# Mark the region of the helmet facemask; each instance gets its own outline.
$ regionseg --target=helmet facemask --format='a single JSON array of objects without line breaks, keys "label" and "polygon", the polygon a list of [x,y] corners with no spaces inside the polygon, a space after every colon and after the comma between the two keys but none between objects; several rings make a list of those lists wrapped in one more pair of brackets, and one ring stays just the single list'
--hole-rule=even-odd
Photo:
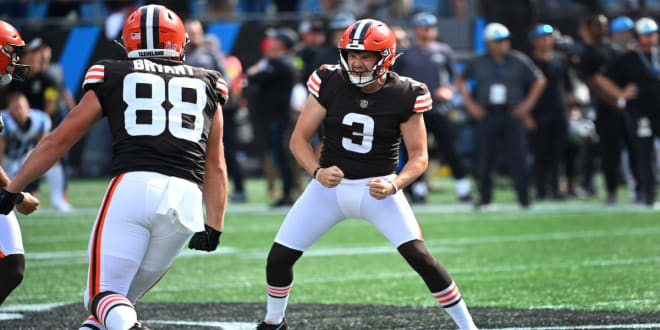
[{"label": "helmet facemask", "polygon": [[[349,50],[341,49],[339,51],[341,67],[349,79],[352,84],[358,87],[363,87],[372,83],[381,77],[386,71],[383,65],[384,59],[380,52],[370,51],[378,56],[379,60],[375,64],[370,70],[359,71],[351,69],[348,63],[348,54]],[[349,51],[361,52],[365,50],[351,50]]]},{"label": "helmet facemask", "polygon": [[0,71],[0,85],[8,85],[12,80],[21,81],[23,82],[29,70],[29,65],[19,64],[20,57],[25,47],[24,45],[19,45],[5,44],[0,50]]}]

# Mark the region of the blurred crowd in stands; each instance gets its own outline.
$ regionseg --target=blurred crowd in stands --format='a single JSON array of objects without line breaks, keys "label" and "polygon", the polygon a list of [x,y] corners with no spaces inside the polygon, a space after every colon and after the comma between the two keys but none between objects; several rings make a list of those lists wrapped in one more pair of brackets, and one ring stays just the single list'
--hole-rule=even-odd
[{"label": "blurred crowd in stands", "polygon": [[[485,0],[405,1],[365,0],[279,0],[265,1],[237,0],[200,0],[196,1],[149,1],[166,5],[185,18],[190,41],[185,63],[222,71],[231,86],[230,103],[225,106],[225,144],[229,173],[234,183],[231,199],[236,202],[248,201],[244,180],[247,174],[254,174],[243,149],[252,141],[260,140],[264,150],[259,154],[258,172],[267,177],[268,190],[276,207],[290,205],[300,191],[303,175],[288,151],[288,137],[307,96],[305,81],[317,66],[338,63],[337,44],[344,30],[359,18],[375,18],[387,22],[397,34],[400,56],[392,71],[426,83],[433,96],[434,110],[425,114],[431,159],[435,165],[407,191],[414,203],[425,203],[437,173],[453,175],[457,201],[473,203],[480,210],[491,209],[494,202],[493,187],[501,183],[492,174],[510,175],[522,209],[539,200],[596,197],[611,205],[618,203],[618,188],[626,185],[631,201],[657,208],[656,179],[660,164],[660,72],[657,23],[648,17],[659,12],[660,0]],[[19,93],[26,96],[31,111],[45,111],[54,128],[76,101],[64,85],[62,68],[51,62],[48,41],[36,38],[29,42],[23,61],[33,66],[25,82],[15,82],[2,95],[3,116],[13,116],[9,102]],[[51,1],[15,1],[0,4],[2,18],[9,21],[47,18],[90,19],[117,20],[112,25],[120,27],[125,13],[147,1]],[[264,39],[252,41],[262,57],[256,62],[219,51],[222,40],[204,32],[204,26],[223,16],[239,19],[253,15],[282,15],[285,24],[271,23]],[[52,202],[67,211],[65,186],[54,179],[52,184],[61,191]],[[6,132],[0,141],[4,162],[16,144]],[[458,34],[473,39],[468,49],[452,42]],[[448,23],[458,27],[462,21],[475,32],[454,31]],[[603,190],[599,193],[595,178],[603,173]],[[314,147],[319,153],[323,145],[320,132]],[[29,142],[22,156],[38,141],[38,136]],[[70,173],[65,162],[58,171]],[[482,19],[483,25],[471,24]]]}]

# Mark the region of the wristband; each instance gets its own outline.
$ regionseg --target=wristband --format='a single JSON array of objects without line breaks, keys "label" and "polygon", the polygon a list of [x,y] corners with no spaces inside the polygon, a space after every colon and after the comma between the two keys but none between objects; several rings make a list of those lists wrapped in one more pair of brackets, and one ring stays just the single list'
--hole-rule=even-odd
[{"label": "wristband", "polygon": [[312,174],[313,179],[316,179],[316,176],[318,172],[321,168],[320,166],[318,167],[314,170],[313,175]]},{"label": "wristband", "polygon": [[15,203],[16,205],[22,203],[25,197],[25,195],[21,192],[19,192]]},{"label": "wristband", "polygon": [[392,181],[394,180],[388,180],[390,179],[386,180],[388,182],[393,186],[394,190],[393,194],[392,195],[396,194],[399,190],[398,186]]}]

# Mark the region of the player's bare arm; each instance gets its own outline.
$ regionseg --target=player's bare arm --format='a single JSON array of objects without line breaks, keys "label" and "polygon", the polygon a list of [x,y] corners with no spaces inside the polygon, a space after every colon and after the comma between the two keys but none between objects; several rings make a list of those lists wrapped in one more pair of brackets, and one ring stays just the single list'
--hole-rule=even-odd
[{"label": "player's bare arm", "polygon": [[319,182],[326,187],[331,188],[336,187],[341,181],[344,175],[342,170],[336,166],[332,166],[327,168],[320,168],[318,156],[314,151],[311,145],[311,139],[325,117],[327,111],[314,97],[309,95],[302,112],[299,117],[291,137],[289,147],[294,156],[304,169]]},{"label": "player's bare arm", "polygon": [[205,230],[194,234],[188,245],[190,249],[200,250],[210,252],[215,250],[219,244],[221,235],[224,227],[224,217],[227,198],[227,187],[228,183],[226,163],[224,155],[224,147],[222,143],[223,123],[222,109],[219,104],[213,118],[207,148],[203,189],[203,198],[205,202],[206,214],[206,221]]},{"label": "player's bare arm", "polygon": [[206,209],[207,225],[218,231],[222,231],[224,226],[224,216],[227,198],[227,187],[228,183],[224,149],[222,142],[223,126],[222,108],[218,104],[218,108],[214,115],[209,138],[205,167],[205,173],[203,189],[203,195]]},{"label": "player's bare arm", "polygon": [[18,174],[6,188],[8,192],[14,193],[18,192],[30,182],[42,175],[51,167],[102,117],[102,111],[97,95],[92,91],[88,91],[83,97],[78,105],[72,109],[59,126],[50,134],[40,141],[26,161]]},{"label": "player's bare arm", "polygon": [[[10,180],[3,169],[0,166],[0,185],[4,188],[8,186],[10,182]],[[6,145],[7,142],[5,137],[3,136],[1,137],[0,138],[0,162],[4,156]]]},{"label": "player's bare arm", "polygon": [[400,125],[401,133],[409,156],[409,160],[398,175],[391,182],[381,178],[372,179],[368,184],[371,196],[377,199],[383,199],[395,193],[398,189],[402,189],[411,183],[425,171],[428,165],[427,141],[424,121],[422,113],[415,113],[408,120]]},{"label": "player's bare arm", "polygon": [[23,197],[23,201],[15,206],[15,209],[22,214],[26,215],[30,214],[35,211],[36,211],[39,206],[40,202],[36,197],[32,195],[28,192],[22,192]]}]

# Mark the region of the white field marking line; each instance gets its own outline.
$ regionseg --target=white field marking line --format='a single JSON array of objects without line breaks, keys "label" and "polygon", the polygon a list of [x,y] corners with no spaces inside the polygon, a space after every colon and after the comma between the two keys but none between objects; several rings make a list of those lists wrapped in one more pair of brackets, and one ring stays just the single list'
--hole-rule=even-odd
[{"label": "white field marking line", "polygon": [[[480,213],[492,215],[500,213],[507,213],[511,212],[529,219],[529,213],[563,213],[596,212],[600,213],[639,212],[645,213],[650,212],[658,212],[642,205],[630,204],[619,205],[612,207],[606,207],[599,201],[592,202],[546,202],[534,204],[530,210],[521,211],[517,203],[497,203],[495,211],[484,212]],[[272,208],[264,204],[253,204],[233,205],[231,204],[227,207],[226,214],[231,215],[286,215],[288,208]],[[453,203],[449,204],[413,205],[413,209],[417,214],[458,213],[476,213],[471,205],[465,205]],[[53,209],[41,209],[33,214],[55,217],[88,216],[95,217],[98,213],[98,208],[85,207],[83,208],[75,208],[70,212],[59,212]],[[25,218],[25,216],[19,215],[19,218]]]},{"label": "white field marking line", "polygon": [[246,322],[235,322],[213,321],[183,321],[185,320],[178,321],[156,320],[145,320],[140,322],[148,325],[155,324],[171,325],[188,326],[194,326],[205,327],[218,328],[228,330],[253,330],[257,328],[257,323],[255,322],[250,323]]},{"label": "white field marking line", "polygon": [[23,315],[19,313],[0,313],[0,321],[13,320],[18,319],[22,319],[23,317]]},{"label": "white field marking line", "polygon": [[548,305],[527,307],[530,309],[573,309],[586,307],[607,306],[615,305],[636,304],[648,304],[660,302],[660,300],[654,299],[638,299],[636,300],[622,300],[610,301],[598,302],[583,304],[570,304]]},{"label": "white field marking line", "polygon": [[[88,260],[85,253],[78,251],[64,251],[64,253],[58,252],[46,252],[29,254],[25,257],[29,260],[34,259],[35,261],[30,263],[30,268],[38,268],[64,266],[69,266],[77,264],[87,264]],[[313,249],[305,253],[306,256],[315,257],[329,257],[359,255],[392,254],[396,254],[396,249],[390,245],[385,246],[358,247],[348,248],[335,248]],[[238,248],[224,247],[219,247],[217,250],[210,253],[185,249],[177,258],[196,257],[203,257],[209,255],[238,255],[253,259],[266,259],[268,251],[249,251],[251,250],[242,251]],[[429,251],[436,253],[459,253],[465,249],[459,248],[437,247],[429,247]]]},{"label": "white field marking line", "polygon": [[[568,263],[548,264],[526,265],[514,265],[498,267],[452,269],[452,274],[460,274],[465,275],[485,273],[525,271],[542,269],[545,270],[551,268],[556,269],[582,267],[601,267],[625,265],[640,263],[660,263],[660,255],[659,257],[621,260],[588,261],[581,263]],[[418,277],[418,274],[412,271],[406,272],[367,274],[361,274],[338,277],[307,279],[296,279],[296,285],[337,283],[360,281],[385,280]],[[179,287],[169,286],[171,287],[156,286],[149,292],[161,292],[165,293],[176,292],[187,292],[214,289],[232,289],[241,288],[262,287],[265,285],[262,279],[256,281],[244,280],[240,278],[235,278],[233,283],[220,283],[197,286],[188,285]],[[594,308],[602,305],[615,304],[632,305],[640,303],[640,300],[620,300],[615,303],[607,302],[595,302],[591,304],[585,304],[576,306],[582,308]],[[23,295],[13,299],[22,300],[43,299],[44,294]],[[58,296],[77,297],[81,295],[81,292],[58,293]],[[550,308],[560,308],[565,305],[559,305],[557,306],[547,306]],[[573,305],[567,305],[564,307],[570,307]],[[651,300],[650,302],[658,301]]]},{"label": "white field marking line", "polygon": [[501,328],[481,329],[484,330],[571,330],[610,329],[655,329],[660,328],[660,323],[641,323],[639,324],[629,324],[607,325],[583,325],[563,326],[541,327],[517,327]]},{"label": "white field marking line", "polygon": [[38,312],[47,311],[60,306],[68,304],[63,302],[57,302],[55,303],[33,304],[20,304],[14,305],[0,306],[0,312]]},{"label": "white field marking line", "polygon": [[[441,252],[456,252],[450,247],[454,245],[472,245],[476,244],[552,240],[560,240],[580,238],[591,238],[621,236],[639,236],[652,235],[660,233],[660,226],[635,229],[601,230],[577,232],[567,232],[540,234],[477,237],[453,238],[438,240],[426,240],[427,245],[434,247],[438,245],[443,245]],[[390,245],[362,246],[357,245],[351,246],[313,248],[305,252],[305,256],[333,256],[392,253],[397,251]],[[202,256],[222,254],[241,254],[251,257],[258,258],[267,255],[267,250],[245,250],[233,247],[222,246],[210,253],[185,249],[178,257]],[[27,252],[25,257],[29,260],[46,260],[87,257],[87,250],[77,250],[73,251],[41,252]]]},{"label": "white field marking line", "polygon": [[[458,269],[453,269],[451,274],[471,274],[484,273],[524,271],[553,268],[555,269],[581,267],[600,267],[626,265],[637,263],[660,263],[660,256],[652,258],[647,258],[612,261],[589,261],[581,263],[568,263],[548,264],[526,265],[516,265],[497,267],[474,268]],[[368,274],[361,274],[338,277],[319,278],[311,279],[296,279],[296,285],[326,283],[338,283],[354,281],[365,281],[395,279],[420,276],[416,272],[412,271],[405,272]],[[225,289],[242,288],[260,286],[264,286],[263,279],[255,282],[247,281],[240,282],[240,278],[233,283],[219,283],[194,287],[188,285],[180,287],[154,287],[150,292],[181,292],[214,289]]]}]

